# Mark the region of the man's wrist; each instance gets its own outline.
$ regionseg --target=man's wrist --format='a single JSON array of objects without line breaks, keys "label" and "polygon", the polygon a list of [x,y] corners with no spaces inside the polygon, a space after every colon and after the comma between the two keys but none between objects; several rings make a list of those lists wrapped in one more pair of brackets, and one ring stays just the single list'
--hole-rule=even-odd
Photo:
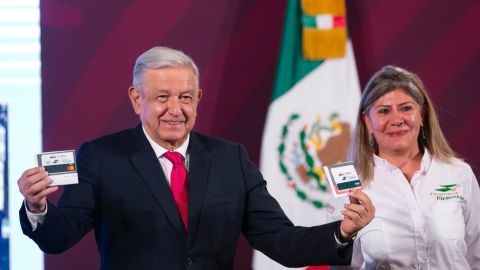
[{"label": "man's wrist", "polygon": [[38,215],[39,214],[45,214],[47,209],[47,207],[46,202],[44,206],[39,209],[35,207],[32,207],[25,199],[24,202],[27,212],[31,213],[32,214]]},{"label": "man's wrist", "polygon": [[335,236],[339,243],[343,244],[347,244],[354,241],[357,235],[358,234],[354,234],[352,237],[348,238],[343,236],[341,232],[340,225],[335,232]]},{"label": "man's wrist", "polygon": [[24,205],[26,212],[27,219],[28,219],[31,226],[32,231],[35,231],[39,225],[43,224],[46,214],[48,207],[48,205],[45,205],[45,208],[43,212],[39,213],[32,213],[28,208],[26,200],[24,200]]}]

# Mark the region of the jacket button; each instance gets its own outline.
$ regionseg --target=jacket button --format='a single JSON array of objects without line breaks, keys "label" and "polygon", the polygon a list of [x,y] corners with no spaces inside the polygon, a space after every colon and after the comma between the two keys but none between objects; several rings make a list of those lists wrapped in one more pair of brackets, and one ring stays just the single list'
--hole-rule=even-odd
[{"label": "jacket button", "polygon": [[187,265],[191,265],[193,262],[191,258],[190,257],[186,257],[186,263]]}]

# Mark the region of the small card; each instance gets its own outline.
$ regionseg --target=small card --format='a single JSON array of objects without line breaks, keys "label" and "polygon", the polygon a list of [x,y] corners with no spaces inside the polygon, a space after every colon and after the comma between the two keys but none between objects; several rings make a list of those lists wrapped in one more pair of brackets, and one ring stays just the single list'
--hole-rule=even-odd
[{"label": "small card", "polygon": [[48,186],[53,186],[73,184],[78,184],[78,178],[77,169],[74,150],[68,150],[62,151],[48,152],[37,154],[37,162],[38,166],[43,166],[49,174],[49,177],[54,181]]},{"label": "small card", "polygon": [[340,197],[348,195],[349,191],[357,189],[362,189],[361,182],[359,177],[353,165],[353,162],[350,161],[348,162],[331,165],[325,166],[323,168],[329,182],[332,190],[335,197]]}]

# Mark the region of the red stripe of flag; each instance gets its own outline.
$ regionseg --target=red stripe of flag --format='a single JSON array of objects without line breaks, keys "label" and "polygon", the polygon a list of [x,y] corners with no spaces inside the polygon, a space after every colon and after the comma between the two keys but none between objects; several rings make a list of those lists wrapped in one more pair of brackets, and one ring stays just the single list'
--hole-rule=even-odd
[{"label": "red stripe of flag", "polygon": [[333,27],[345,27],[346,25],[346,17],[344,16],[333,16]]}]

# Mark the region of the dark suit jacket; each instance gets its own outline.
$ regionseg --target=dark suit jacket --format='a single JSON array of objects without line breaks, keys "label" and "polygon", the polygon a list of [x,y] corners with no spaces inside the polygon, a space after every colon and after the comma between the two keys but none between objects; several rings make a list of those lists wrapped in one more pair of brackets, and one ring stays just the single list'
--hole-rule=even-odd
[{"label": "dark suit jacket", "polygon": [[79,184],[66,186],[57,207],[49,203],[45,221],[33,233],[23,206],[20,211],[20,215],[23,232],[35,241],[45,253],[60,253],[77,243],[90,229],[94,228],[98,248],[101,258],[101,269],[232,269],[237,241],[241,231],[252,246],[284,265],[295,266],[322,264],[348,264],[351,256],[351,245],[337,252],[333,233],[339,222],[310,228],[294,227],[276,201],[267,191],[265,181],[256,166],[250,161],[242,145],[192,132],[188,151],[190,158],[188,177],[189,187],[189,232],[185,231],[170,189],[158,160],[140,125],[136,128],[126,130],[85,143],[80,148],[77,157]]}]

